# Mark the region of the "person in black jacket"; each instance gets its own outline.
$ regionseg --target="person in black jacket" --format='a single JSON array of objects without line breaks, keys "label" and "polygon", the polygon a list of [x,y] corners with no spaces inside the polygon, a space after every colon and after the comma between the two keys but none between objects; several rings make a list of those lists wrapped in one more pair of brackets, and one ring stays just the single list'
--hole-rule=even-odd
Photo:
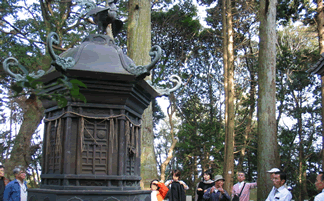
[{"label": "person in black jacket", "polygon": [[209,171],[205,171],[203,175],[203,179],[200,183],[199,181],[196,192],[196,201],[204,201],[203,196],[207,189],[215,185],[215,183],[212,179],[211,181],[212,175],[213,174]]},{"label": "person in black jacket", "polygon": [[179,170],[176,170],[172,171],[172,180],[169,180],[165,182],[165,187],[166,185],[169,189],[169,190],[166,197],[167,199],[168,197],[169,201],[186,201],[185,189],[186,190],[190,189],[189,188],[187,184],[184,181],[180,180],[180,177],[181,173]]}]

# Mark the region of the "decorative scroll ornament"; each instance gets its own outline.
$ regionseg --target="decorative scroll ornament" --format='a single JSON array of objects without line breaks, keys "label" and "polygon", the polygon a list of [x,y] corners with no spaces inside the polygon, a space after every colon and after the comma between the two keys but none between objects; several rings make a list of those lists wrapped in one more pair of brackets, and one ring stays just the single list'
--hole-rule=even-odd
[{"label": "decorative scroll ornament", "polygon": [[[27,78],[27,76],[29,76],[35,79],[39,78],[45,74],[45,71],[39,69],[35,75],[35,72],[29,73],[27,69],[24,66],[20,65],[17,59],[13,57],[9,57],[3,61],[3,67],[5,71],[6,72],[16,79],[16,81],[28,81]],[[11,67],[9,66],[17,66],[22,70],[24,74],[23,75],[19,74],[16,74],[12,72],[9,68]]]},{"label": "decorative scroll ornament", "polygon": [[55,54],[52,46],[53,44],[58,45],[59,45],[59,39],[58,35],[54,32],[52,32],[48,35],[47,40],[47,45],[49,53],[53,60],[51,64],[55,67],[57,71],[62,72],[66,71],[67,69],[72,68],[75,64],[75,60],[71,57],[63,58]]},{"label": "decorative scroll ornament", "polygon": [[[158,92],[159,96],[168,96],[173,92],[177,90],[182,86],[182,82],[180,77],[176,75],[171,75],[169,79],[169,81],[174,82],[172,83],[176,83],[176,86],[170,89],[167,89],[159,87],[155,87],[151,86]],[[146,81],[150,84],[151,85],[150,81]]]},{"label": "decorative scroll ornament", "polygon": [[135,75],[135,76],[139,78],[143,78],[149,75],[150,75],[150,70],[154,68],[155,65],[161,57],[162,53],[162,50],[160,46],[156,45],[154,45],[151,49],[149,53],[150,56],[154,56],[153,61],[149,64],[145,66],[135,66],[131,64],[130,66],[126,66],[126,70],[131,73]]}]

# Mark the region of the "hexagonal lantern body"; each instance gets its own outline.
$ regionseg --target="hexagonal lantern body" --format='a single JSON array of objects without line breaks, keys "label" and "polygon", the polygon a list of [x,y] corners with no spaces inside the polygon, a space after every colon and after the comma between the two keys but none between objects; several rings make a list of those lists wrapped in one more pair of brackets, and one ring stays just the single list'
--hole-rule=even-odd
[{"label": "hexagonal lantern body", "polygon": [[[150,200],[150,191],[144,191],[140,189],[140,178],[141,117],[143,112],[150,103],[151,99],[158,95],[156,91],[143,80],[139,80],[125,69],[125,65],[133,65],[133,61],[123,54],[110,37],[105,35],[89,35],[82,44],[63,53],[61,57],[72,57],[75,61],[75,65],[66,71],[66,76],[70,79],[78,79],[88,86],[80,91],[87,98],[87,104],[76,100],[70,99],[66,107],[60,109],[54,101],[43,100],[43,105],[46,109],[45,114],[44,144],[43,148],[42,179],[40,189],[30,189],[28,197],[32,200],[118,200],[126,201],[135,200]],[[62,75],[58,72],[54,71],[43,76],[41,80],[48,85],[54,82]],[[48,89],[48,92],[57,92],[67,90],[62,87],[56,86]]]}]

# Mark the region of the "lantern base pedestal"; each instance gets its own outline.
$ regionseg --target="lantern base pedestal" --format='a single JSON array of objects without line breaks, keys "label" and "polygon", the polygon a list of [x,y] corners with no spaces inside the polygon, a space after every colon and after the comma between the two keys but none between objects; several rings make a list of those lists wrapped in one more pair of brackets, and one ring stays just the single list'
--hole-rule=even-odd
[{"label": "lantern base pedestal", "polygon": [[150,195],[151,191],[145,190],[129,190],[124,191],[102,190],[62,190],[40,189],[28,189],[28,201],[150,201],[151,199]]}]

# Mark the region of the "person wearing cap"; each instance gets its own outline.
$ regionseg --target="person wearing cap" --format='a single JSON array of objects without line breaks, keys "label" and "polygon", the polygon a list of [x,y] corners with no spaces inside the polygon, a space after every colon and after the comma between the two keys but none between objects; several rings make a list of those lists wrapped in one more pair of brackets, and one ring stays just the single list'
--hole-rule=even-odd
[{"label": "person wearing cap", "polygon": [[14,168],[13,173],[16,178],[16,179],[10,182],[6,187],[4,192],[3,201],[27,201],[27,184],[25,180],[24,180],[26,176],[26,171],[25,173],[24,169],[20,166]]},{"label": "person wearing cap", "polygon": [[[281,170],[277,168],[273,168],[270,170],[266,172],[270,173],[270,178],[272,182],[273,178],[276,173],[280,173]],[[286,184],[285,182],[284,187],[289,190],[287,185]]]},{"label": "person wearing cap", "polygon": [[283,172],[278,172],[273,175],[273,179],[272,179],[274,187],[269,194],[266,200],[267,201],[289,201],[292,199],[292,195],[290,192],[284,185],[286,182],[286,174]]},{"label": "person wearing cap", "polygon": [[317,190],[321,192],[316,196],[315,195],[314,201],[323,201],[324,199],[324,173],[322,172],[321,172],[317,175],[316,179],[315,184]]},{"label": "person wearing cap", "polygon": [[223,185],[225,181],[225,179],[220,175],[216,175],[214,179],[215,182],[215,186],[212,187],[207,189],[208,190],[204,193],[203,197],[205,200],[214,201],[230,201],[231,199],[228,193],[223,189]]},{"label": "person wearing cap", "polygon": [[280,169],[276,168],[272,168],[272,169],[266,172],[270,173],[270,179],[272,180],[274,175],[276,174],[274,173],[280,172]]},{"label": "person wearing cap", "polygon": [[241,171],[237,173],[237,175],[238,183],[235,184],[232,189],[232,197],[233,199],[235,195],[238,196],[240,201],[249,201],[250,199],[249,200],[250,193],[250,189],[256,188],[257,187],[257,183],[246,183],[245,180],[245,173]]}]

